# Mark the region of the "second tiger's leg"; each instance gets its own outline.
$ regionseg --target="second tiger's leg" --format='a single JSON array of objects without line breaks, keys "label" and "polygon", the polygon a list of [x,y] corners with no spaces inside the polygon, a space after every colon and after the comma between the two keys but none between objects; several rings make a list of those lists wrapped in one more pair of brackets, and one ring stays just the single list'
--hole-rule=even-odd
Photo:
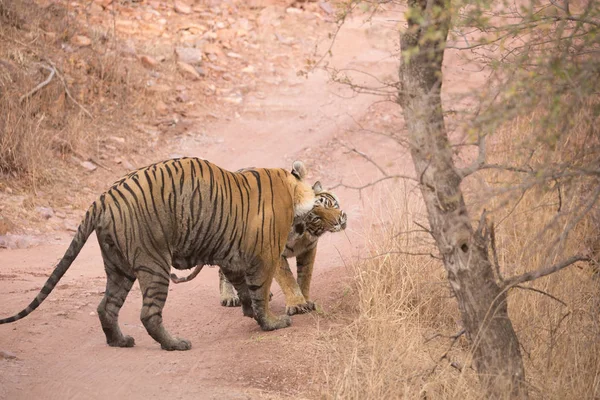
[{"label": "second tiger's leg", "polygon": [[282,256],[280,266],[276,269],[275,278],[282,290],[285,296],[286,310],[287,315],[291,315],[309,312],[314,309],[314,304],[309,304],[306,300],[299,286],[290,269],[289,264],[286,258]]}]

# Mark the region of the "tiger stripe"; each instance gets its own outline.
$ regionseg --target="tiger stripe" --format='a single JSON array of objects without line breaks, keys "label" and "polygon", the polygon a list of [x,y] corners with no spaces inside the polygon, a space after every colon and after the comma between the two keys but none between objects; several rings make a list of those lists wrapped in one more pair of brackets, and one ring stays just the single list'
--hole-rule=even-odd
[{"label": "tiger stripe", "polygon": [[118,313],[134,281],[138,279],[143,298],[141,319],[149,334],[166,350],[188,350],[191,346],[189,341],[172,337],[162,325],[162,311],[167,298],[171,266],[178,269],[187,269],[199,264],[219,265],[238,291],[245,315],[254,317],[264,330],[278,329],[290,325],[288,316],[275,317],[268,309],[269,288],[276,268],[280,262],[288,234],[295,216],[304,214],[311,210],[315,202],[313,189],[302,181],[306,173],[302,162],[294,162],[291,172],[281,169],[259,169],[229,172],[205,160],[194,158],[183,158],[164,161],[131,172],[116,182],[92,204],[65,254],[36,297],[29,306],[14,316],[0,320],[0,324],[10,323],[27,316],[43,302],[69,268],[92,232],[96,231],[107,276],[107,286],[104,298],[98,307],[98,314],[109,345],[127,347],[134,346],[133,338],[122,334],[118,325]]}]

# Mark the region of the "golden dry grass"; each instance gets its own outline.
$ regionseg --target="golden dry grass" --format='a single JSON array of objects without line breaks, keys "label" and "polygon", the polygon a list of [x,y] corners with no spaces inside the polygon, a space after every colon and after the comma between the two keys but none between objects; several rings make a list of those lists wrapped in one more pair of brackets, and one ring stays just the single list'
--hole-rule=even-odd
[{"label": "golden dry grass", "polygon": [[[127,135],[132,148],[140,148],[134,143],[147,139],[131,128],[137,118],[152,111],[152,97],[145,93],[143,82],[145,74],[135,59],[126,59],[114,46],[107,33],[99,33],[79,24],[68,12],[68,6],[57,3],[41,8],[32,0],[0,1],[0,181],[10,179],[12,188],[22,183],[21,189],[26,191],[54,181],[59,182],[72,175],[74,171],[65,172],[77,164],[73,157],[84,161],[89,158],[100,159],[103,142],[108,135]],[[91,46],[78,48],[71,41],[76,34],[89,36],[92,41]],[[57,71],[47,84],[31,95],[26,94],[49,77],[51,67]]]},{"label": "golden dry grass", "polygon": [[[417,196],[407,195],[405,189],[398,187],[372,197],[389,199],[385,207],[373,211],[376,228],[365,234],[371,258],[353,263],[351,311],[344,328],[324,336],[321,345],[329,360],[323,369],[324,381],[320,396],[335,399],[480,399],[485,397],[478,387],[477,377],[469,362],[470,346],[462,336],[455,344],[448,336],[460,330],[460,320],[455,301],[450,295],[441,261],[425,256],[415,256],[401,253],[436,253],[432,242],[425,233],[415,232],[415,221],[426,225],[425,210]],[[525,286],[554,296],[526,289],[512,289],[509,296],[509,313],[521,344],[531,399],[597,399],[600,395],[600,328],[598,314],[600,307],[600,282],[593,267],[586,263],[581,263]],[[490,213],[490,220],[494,221],[500,270],[505,278],[553,264],[570,256],[597,248],[599,235],[596,207],[560,240],[555,240],[577,216],[589,182],[565,186],[559,201],[556,189],[549,185],[530,190],[523,195],[518,191],[501,191],[503,195],[491,196],[493,189],[503,189],[515,183],[515,176],[507,173],[487,172],[463,183],[474,222],[485,207]],[[516,121],[499,131],[489,151],[493,161],[505,164],[518,161],[520,144],[516,138],[525,138],[534,133]],[[564,144],[553,147],[555,159],[566,158],[577,138],[576,132]],[[584,134],[586,126],[581,126],[578,131]],[[559,202],[562,213],[557,217]]]}]

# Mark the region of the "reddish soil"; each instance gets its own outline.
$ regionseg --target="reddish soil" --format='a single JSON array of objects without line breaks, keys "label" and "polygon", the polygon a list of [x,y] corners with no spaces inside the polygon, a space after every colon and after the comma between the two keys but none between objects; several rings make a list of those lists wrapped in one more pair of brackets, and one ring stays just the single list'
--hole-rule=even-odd
[{"label": "reddish soil", "polygon": [[[141,296],[137,285],[131,292],[120,314],[120,322],[124,333],[135,336],[136,346],[130,350],[107,347],[95,310],[103,294],[105,282],[100,254],[94,235],[48,299],[30,316],[13,324],[0,326],[0,350],[12,352],[17,358],[0,359],[0,399],[97,399],[103,398],[152,399],[233,399],[310,396],[320,377],[318,336],[332,327],[332,318],[348,285],[349,268],[344,265],[359,254],[365,242],[361,234],[368,208],[356,190],[340,187],[335,190],[349,215],[347,234],[329,234],[322,238],[317,259],[312,293],[322,311],[294,316],[292,327],[272,332],[262,332],[254,320],[243,317],[240,308],[224,308],[219,305],[217,268],[206,268],[193,282],[171,286],[164,314],[165,325],[174,334],[191,340],[193,348],[186,352],[166,352],[149,337],[139,319]],[[369,95],[356,96],[346,87],[328,83],[327,73],[317,71],[306,78],[296,76],[296,67],[302,67],[302,52],[286,53],[286,46],[278,46],[290,59],[289,66],[275,84],[272,77],[257,76],[241,105],[221,109],[217,119],[205,118],[202,123],[171,140],[172,154],[203,157],[231,170],[246,166],[288,167],[294,159],[304,160],[310,169],[310,181],[320,179],[326,188],[341,183],[360,185],[380,176],[375,167],[358,154],[349,152],[342,144],[357,148],[391,171],[406,164],[406,155],[387,136],[367,134],[356,125],[383,132],[399,129],[399,109],[392,103],[373,104],[377,98]],[[57,241],[55,233],[49,243],[23,250],[0,250],[0,300],[2,317],[18,312],[31,301],[70,242],[64,231]],[[394,24],[381,19],[372,24],[363,24],[361,17],[347,22],[333,50],[335,65],[358,69],[363,68],[380,77],[396,74],[396,63],[385,47],[395,41]],[[284,311],[284,298],[275,284],[271,306],[277,314]],[[331,25],[319,28],[323,34]],[[309,18],[299,24],[312,24]]]}]

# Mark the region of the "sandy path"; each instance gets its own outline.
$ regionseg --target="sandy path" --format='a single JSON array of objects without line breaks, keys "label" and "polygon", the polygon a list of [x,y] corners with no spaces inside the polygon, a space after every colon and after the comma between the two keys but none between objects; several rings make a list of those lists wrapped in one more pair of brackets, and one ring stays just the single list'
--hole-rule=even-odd
[{"label": "sandy path", "polygon": [[[141,300],[139,288],[135,285],[121,312],[120,321],[124,332],[135,337],[137,346],[132,349],[115,349],[107,346],[95,312],[105,285],[100,254],[95,238],[91,239],[69,271],[49,298],[33,315],[17,323],[0,327],[0,349],[16,353],[17,359],[0,360],[0,399],[98,399],[103,398],[152,399],[233,399],[254,398],[276,392],[275,397],[293,396],[315,377],[315,338],[328,324],[327,315],[343,286],[344,264],[340,254],[347,258],[357,253],[362,241],[360,235],[362,204],[356,192],[339,188],[337,192],[345,209],[351,210],[348,234],[327,235],[321,240],[314,279],[314,297],[325,313],[294,316],[292,327],[274,332],[262,332],[254,320],[242,317],[240,308],[227,309],[219,306],[217,269],[208,267],[192,282],[171,287],[164,313],[165,325],[172,333],[192,341],[193,349],[187,352],[165,352],[147,335],[139,319]],[[367,140],[355,131],[355,120],[363,121],[374,98],[367,96],[351,96],[347,88],[328,85],[325,73],[312,74],[309,79],[300,78],[291,70],[280,85],[260,85],[260,95],[249,93],[237,118],[216,121],[201,127],[206,135],[222,139],[213,141],[191,136],[180,139],[174,153],[203,157],[229,169],[251,166],[288,167],[294,159],[305,159],[311,169],[310,179],[321,179],[326,187],[350,178],[365,181],[373,177],[376,171],[359,157],[346,155],[334,139],[350,140],[385,161],[394,162],[396,156],[386,139]],[[0,250],[0,302],[3,315],[20,310],[32,299],[66,248],[66,242],[23,250]],[[393,74],[394,64],[385,51],[372,47],[373,35],[382,35],[354,20],[340,37],[334,53],[338,63],[356,68],[368,66]],[[279,314],[284,310],[283,295],[275,286],[272,308]]]}]

